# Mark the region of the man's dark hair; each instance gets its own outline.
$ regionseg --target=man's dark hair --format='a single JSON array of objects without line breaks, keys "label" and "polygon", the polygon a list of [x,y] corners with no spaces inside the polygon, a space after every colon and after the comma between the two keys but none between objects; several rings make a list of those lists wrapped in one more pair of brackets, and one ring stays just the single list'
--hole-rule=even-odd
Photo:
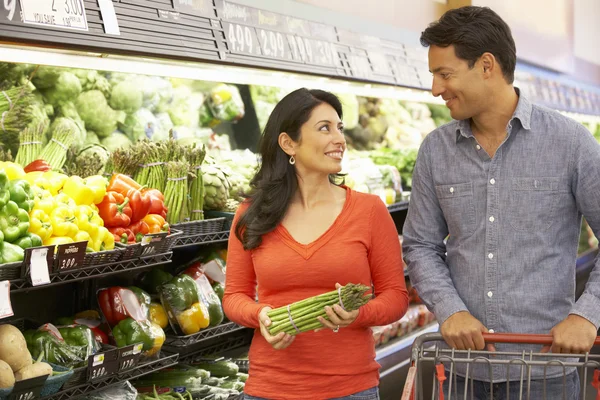
[{"label": "man's dark hair", "polygon": [[493,54],[500,65],[505,79],[509,83],[513,83],[516,64],[516,46],[509,27],[500,16],[488,7],[467,6],[448,11],[437,21],[429,25],[427,29],[421,34],[420,42],[425,47],[433,45],[440,47],[454,46],[456,56],[467,61],[471,69],[475,63],[486,51]]}]

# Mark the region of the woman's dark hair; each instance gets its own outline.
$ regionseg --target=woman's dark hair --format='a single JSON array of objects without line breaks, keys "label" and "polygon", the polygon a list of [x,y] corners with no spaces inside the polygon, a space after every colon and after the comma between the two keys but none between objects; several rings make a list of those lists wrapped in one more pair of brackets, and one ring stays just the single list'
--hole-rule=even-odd
[{"label": "woman's dark hair", "polygon": [[[260,168],[250,184],[252,189],[246,197],[249,203],[249,207],[239,219],[235,231],[236,236],[242,242],[245,250],[257,248],[262,242],[262,236],[274,230],[284,217],[290,202],[298,187],[298,182],[295,167],[289,163],[289,156],[280,148],[278,140],[282,132],[287,133],[294,142],[301,142],[300,131],[302,126],[309,120],[313,110],[321,104],[326,103],[333,107],[341,119],[343,114],[341,102],[334,94],[320,90],[310,90],[302,88],[289,93],[276,105],[267,122],[259,146],[261,161]],[[336,183],[337,175],[330,176],[331,183]]]},{"label": "woman's dark hair", "polygon": [[422,33],[420,40],[422,45],[426,47],[433,45],[440,47],[454,46],[456,56],[467,61],[471,69],[475,63],[485,52],[492,53],[500,65],[505,79],[508,83],[513,83],[516,64],[516,46],[509,27],[496,12],[487,7],[467,6],[448,11],[437,21],[429,25],[427,29]]}]

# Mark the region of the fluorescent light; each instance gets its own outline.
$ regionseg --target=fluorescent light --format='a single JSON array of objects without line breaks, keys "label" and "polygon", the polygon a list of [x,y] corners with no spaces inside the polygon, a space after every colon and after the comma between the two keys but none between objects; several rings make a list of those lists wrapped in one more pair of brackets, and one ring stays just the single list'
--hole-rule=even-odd
[{"label": "fluorescent light", "polygon": [[339,79],[322,77],[304,74],[275,71],[254,68],[205,63],[159,59],[145,57],[116,55],[93,52],[18,46],[5,44],[0,44],[0,60],[7,62],[48,65],[53,66],[88,69],[188,79],[243,84],[250,84],[295,89],[300,87],[317,88],[339,93],[348,93],[367,97],[392,98],[400,100],[443,104],[442,99],[433,97],[430,91],[409,89],[395,86],[346,81]]}]

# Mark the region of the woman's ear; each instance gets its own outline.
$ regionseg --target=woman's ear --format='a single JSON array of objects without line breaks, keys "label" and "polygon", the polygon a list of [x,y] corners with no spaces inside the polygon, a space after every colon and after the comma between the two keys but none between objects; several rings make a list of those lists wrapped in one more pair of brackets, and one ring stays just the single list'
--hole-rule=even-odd
[{"label": "woman's ear", "polygon": [[296,144],[287,133],[283,132],[279,135],[278,139],[278,143],[281,148],[286,154],[290,156],[294,156],[295,154],[295,150]]}]

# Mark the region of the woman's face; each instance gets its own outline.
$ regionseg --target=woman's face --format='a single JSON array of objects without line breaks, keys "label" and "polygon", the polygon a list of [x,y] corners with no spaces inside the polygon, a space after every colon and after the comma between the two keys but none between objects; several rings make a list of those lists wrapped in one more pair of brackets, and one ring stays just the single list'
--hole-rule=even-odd
[{"label": "woman's face", "polygon": [[339,116],[333,107],[327,103],[323,103],[314,108],[309,119],[301,128],[299,142],[295,143],[295,153],[296,167],[300,173],[311,173],[318,172],[328,175],[338,173],[342,170],[342,160],[346,147],[346,143],[343,131],[343,124]]}]

